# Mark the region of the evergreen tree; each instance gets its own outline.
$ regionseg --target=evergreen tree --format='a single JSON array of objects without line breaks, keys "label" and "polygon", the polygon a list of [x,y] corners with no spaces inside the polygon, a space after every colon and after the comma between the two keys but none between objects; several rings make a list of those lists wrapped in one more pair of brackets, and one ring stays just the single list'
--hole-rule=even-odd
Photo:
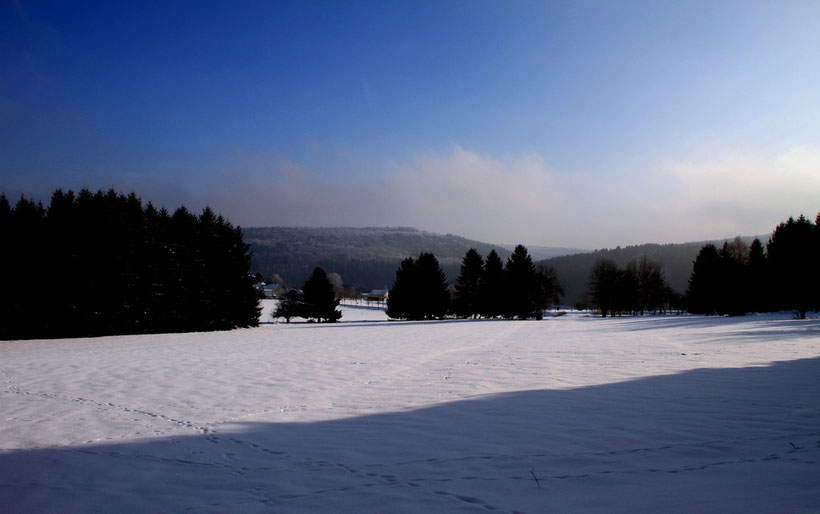
[{"label": "evergreen tree", "polygon": [[539,285],[536,279],[536,269],[526,247],[518,244],[508,260],[505,269],[505,293],[504,316],[508,318],[526,319],[540,316],[536,303],[536,299]]},{"label": "evergreen tree", "polygon": [[750,312],[766,312],[770,310],[769,305],[771,302],[771,285],[768,271],[767,260],[762,242],[756,237],[751,244],[749,249],[748,268],[746,275],[746,285],[745,290],[748,296],[748,304]]},{"label": "evergreen tree", "polygon": [[447,279],[436,258],[432,253],[421,253],[416,261],[417,275],[418,298],[422,319],[441,319],[446,315],[449,306],[450,296],[447,290]]},{"label": "evergreen tree", "polygon": [[480,297],[481,277],[483,272],[484,262],[478,251],[470,248],[463,258],[456,286],[458,294],[454,301],[453,310],[456,315],[460,317],[474,317],[478,316],[480,310],[479,303]]},{"label": "evergreen tree", "polygon": [[303,294],[297,290],[293,289],[286,292],[279,301],[276,309],[272,314],[272,318],[284,318],[288,324],[293,317],[301,316],[305,309],[304,307]]},{"label": "evergreen tree", "polygon": [[483,271],[480,282],[479,311],[482,316],[488,318],[494,318],[503,314],[504,310],[504,288],[505,281],[503,263],[497,252],[493,248],[488,255],[484,264]]},{"label": "evergreen tree", "polygon": [[804,319],[809,308],[816,306],[820,292],[814,287],[816,283],[817,263],[820,259],[815,242],[815,225],[802,215],[796,220],[790,217],[787,222],[779,224],[773,233],[767,246],[767,252],[777,290],[775,302],[778,308],[796,310],[799,318]]},{"label": "evergreen tree", "polygon": [[718,310],[718,300],[720,293],[720,282],[721,264],[717,248],[710,243],[706,245],[701,249],[693,263],[693,270],[689,282],[687,293],[687,299],[689,312],[697,314],[716,314]]},{"label": "evergreen tree", "polygon": [[303,286],[303,298],[304,306],[302,316],[306,318],[313,318],[320,322],[335,322],[341,318],[341,311],[337,310],[340,300],[334,290],[332,283],[328,280],[326,272],[320,267],[316,267]]},{"label": "evergreen tree", "polygon": [[387,305],[387,315],[392,318],[418,320],[443,318],[447,313],[449,302],[449,296],[446,278],[435,256],[430,253],[421,253],[416,261],[411,258],[404,259],[396,273],[396,279],[389,293]]},{"label": "evergreen tree", "polygon": [[389,291],[386,314],[391,318],[398,319],[416,319],[416,313],[412,310],[418,303],[416,298],[417,292],[415,286],[417,273],[415,260],[412,258],[406,258],[401,263],[396,272],[396,277],[393,285]]},{"label": "evergreen tree", "polygon": [[724,261],[723,287],[722,291],[725,307],[722,312],[733,316],[746,314],[750,309],[750,294],[748,278],[749,256],[749,248],[738,235],[730,243],[724,243],[725,250],[721,250],[720,254]]}]

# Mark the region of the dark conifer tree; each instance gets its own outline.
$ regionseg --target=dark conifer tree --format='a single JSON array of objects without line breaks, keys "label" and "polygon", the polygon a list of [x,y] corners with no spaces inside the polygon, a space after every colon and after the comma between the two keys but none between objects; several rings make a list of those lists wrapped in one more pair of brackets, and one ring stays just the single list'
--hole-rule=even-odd
[{"label": "dark conifer tree", "polygon": [[745,290],[748,296],[748,306],[750,312],[768,312],[771,301],[771,283],[768,271],[767,261],[764,248],[762,242],[756,237],[752,242],[749,249],[748,269],[746,275],[746,285]]},{"label": "dark conifer tree", "polygon": [[463,258],[456,286],[457,292],[457,296],[453,303],[453,310],[456,315],[460,317],[477,317],[480,311],[479,302],[480,297],[481,277],[483,272],[484,262],[479,253],[474,249],[470,249]]},{"label": "dark conifer tree", "polygon": [[446,277],[435,256],[431,253],[421,253],[416,261],[418,286],[419,309],[421,313],[421,319],[441,319],[446,315],[449,307],[450,296],[447,290],[448,284]]},{"label": "dark conifer tree", "polygon": [[447,312],[449,303],[449,296],[446,278],[435,256],[429,253],[421,253],[416,261],[409,257],[403,261],[396,273],[396,279],[389,293],[387,305],[387,315],[392,318],[413,320],[436,319],[444,317]]},{"label": "dark conifer tree", "polygon": [[505,282],[503,262],[497,253],[493,248],[488,255],[484,264],[483,271],[480,282],[480,286],[479,311],[482,316],[488,318],[494,318],[502,315],[504,311],[504,287]]},{"label": "dark conifer tree", "polygon": [[388,317],[396,319],[409,319],[412,315],[411,309],[416,303],[415,297],[416,293],[414,285],[416,281],[416,264],[414,258],[406,258],[401,263],[396,272],[396,277],[388,295],[386,312]]},{"label": "dark conifer tree", "polygon": [[539,286],[536,277],[536,269],[526,247],[518,245],[514,250],[505,267],[505,291],[504,316],[508,318],[526,319],[536,317],[540,317],[536,303],[536,299]]},{"label": "dark conifer tree", "polygon": [[767,254],[777,289],[776,304],[778,308],[796,310],[799,318],[804,319],[808,310],[817,304],[820,293],[815,287],[817,264],[820,259],[815,246],[815,225],[802,215],[796,220],[791,218],[785,223],[780,223],[773,233],[767,246]]},{"label": "dark conifer tree", "polygon": [[340,300],[336,294],[332,283],[328,280],[326,272],[320,267],[316,267],[303,286],[303,311],[302,316],[311,319],[315,319],[319,322],[328,322],[332,323],[341,318],[341,311],[337,310]]},{"label": "dark conifer tree", "polygon": [[720,282],[721,264],[717,248],[711,244],[707,244],[699,252],[693,264],[693,271],[688,283],[687,298],[689,312],[697,314],[716,314],[718,310],[718,300],[720,293]]}]

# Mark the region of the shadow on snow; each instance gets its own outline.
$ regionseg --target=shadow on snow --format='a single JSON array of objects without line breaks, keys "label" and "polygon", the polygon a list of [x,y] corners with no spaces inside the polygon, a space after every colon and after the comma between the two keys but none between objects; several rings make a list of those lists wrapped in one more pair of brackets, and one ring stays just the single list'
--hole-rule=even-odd
[{"label": "shadow on snow", "polygon": [[817,462],[820,450],[820,357],[745,368],[696,370],[617,383],[566,390],[531,390],[479,397],[416,409],[316,422],[246,423],[217,424],[205,433],[129,442],[113,442],[0,453],[0,506],[4,512],[116,510],[127,511],[267,511],[350,511],[350,505],[372,511],[464,510],[535,511],[749,511],[817,509],[820,492]]}]

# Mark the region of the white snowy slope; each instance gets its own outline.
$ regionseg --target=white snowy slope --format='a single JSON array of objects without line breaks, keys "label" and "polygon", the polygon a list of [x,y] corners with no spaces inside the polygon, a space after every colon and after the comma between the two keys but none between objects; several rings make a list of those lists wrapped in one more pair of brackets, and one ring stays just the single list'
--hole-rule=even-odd
[{"label": "white snowy slope", "polygon": [[439,512],[819,512],[820,501],[820,320],[791,320],[789,314],[740,318],[660,317],[601,319],[572,314],[540,321],[497,321],[387,322],[380,310],[345,306],[341,324],[266,323],[257,328],[227,332],[0,343],[0,512]]}]

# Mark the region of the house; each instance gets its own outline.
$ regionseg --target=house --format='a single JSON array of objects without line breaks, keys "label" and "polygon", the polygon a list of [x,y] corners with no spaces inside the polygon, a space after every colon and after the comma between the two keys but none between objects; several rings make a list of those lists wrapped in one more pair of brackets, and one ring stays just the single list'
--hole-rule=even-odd
[{"label": "house", "polygon": [[266,299],[267,298],[274,298],[279,296],[285,293],[287,291],[279,284],[267,284],[262,286],[262,291]]},{"label": "house", "polygon": [[382,289],[375,289],[367,293],[363,293],[362,296],[367,302],[386,302],[389,295],[389,291]]}]

